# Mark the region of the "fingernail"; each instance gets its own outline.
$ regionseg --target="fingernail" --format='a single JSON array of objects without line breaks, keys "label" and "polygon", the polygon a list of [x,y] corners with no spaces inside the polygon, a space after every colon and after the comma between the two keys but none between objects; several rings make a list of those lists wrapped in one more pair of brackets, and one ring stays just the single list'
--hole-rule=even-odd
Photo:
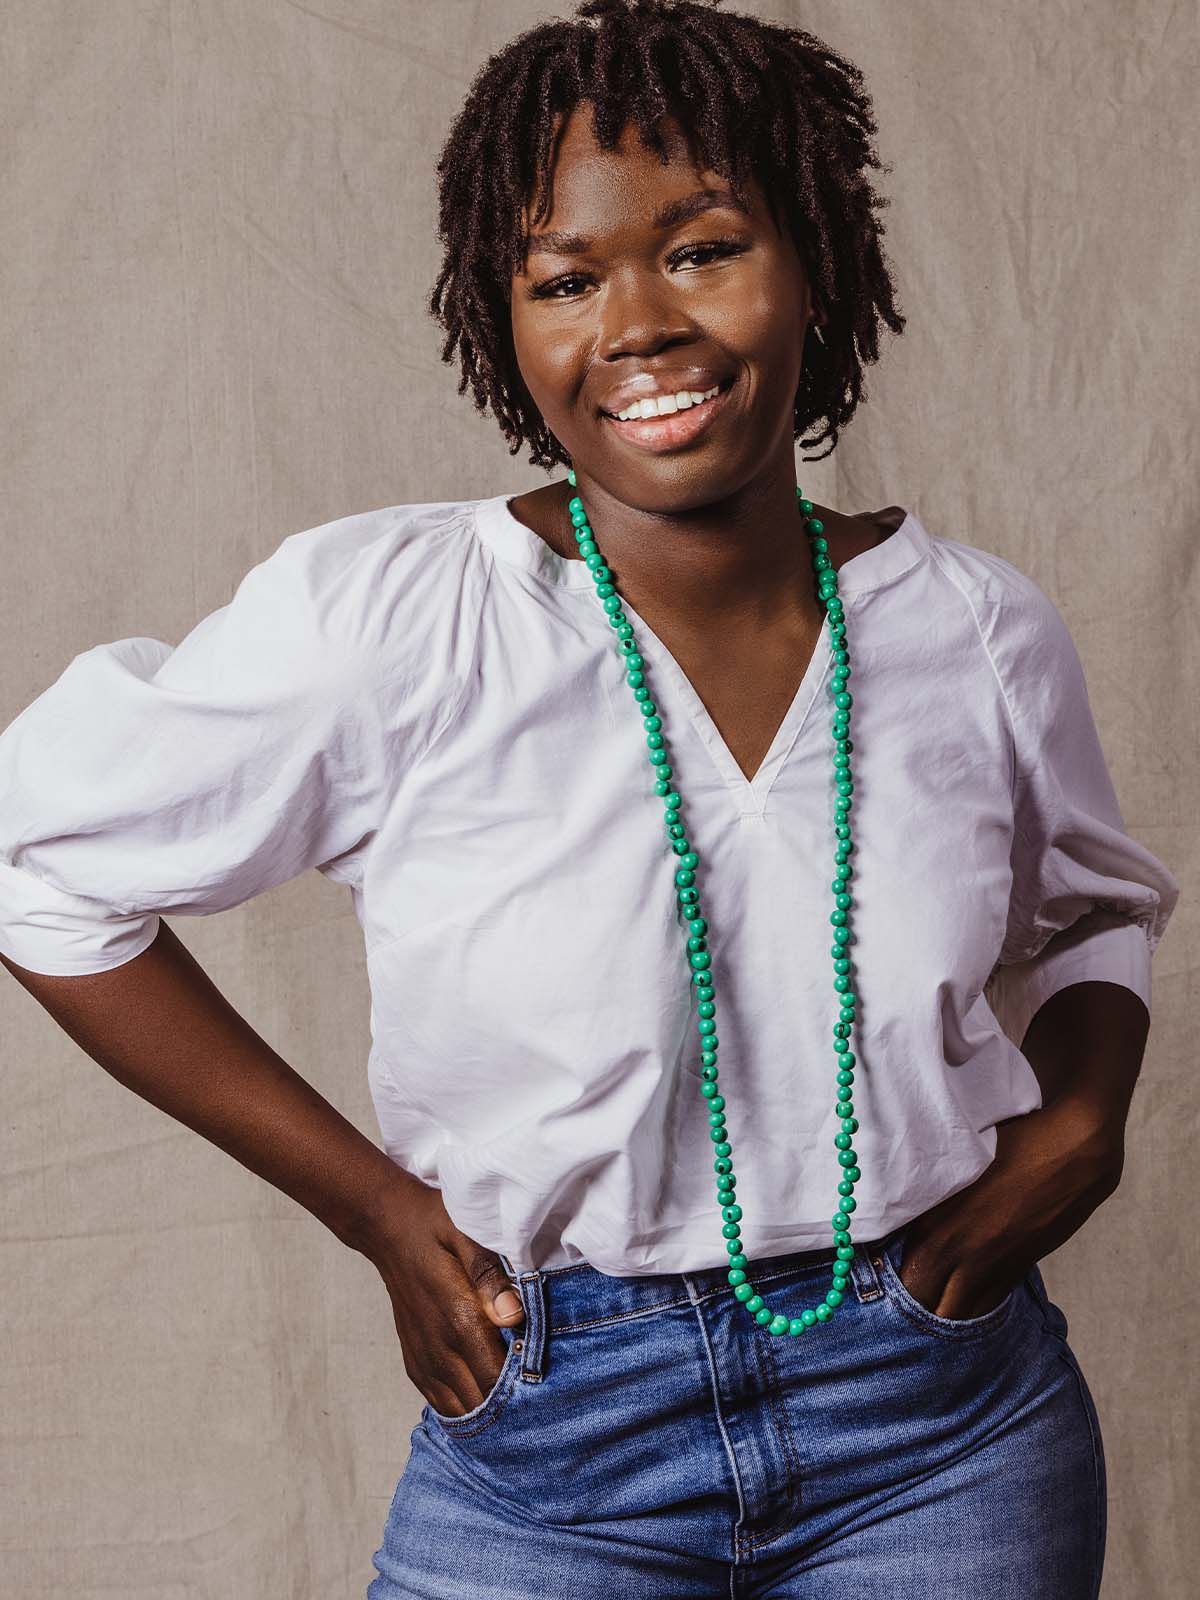
[{"label": "fingernail", "polygon": [[494,1300],[495,1308],[500,1316],[505,1317],[524,1311],[520,1298],[512,1288],[501,1291]]}]

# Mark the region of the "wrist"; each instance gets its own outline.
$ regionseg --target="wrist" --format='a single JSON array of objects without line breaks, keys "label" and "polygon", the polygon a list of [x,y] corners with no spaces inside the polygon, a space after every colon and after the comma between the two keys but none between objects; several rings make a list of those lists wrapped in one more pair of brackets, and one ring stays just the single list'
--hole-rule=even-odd
[{"label": "wrist", "polygon": [[343,1232],[339,1234],[345,1244],[366,1257],[379,1267],[394,1257],[401,1246],[410,1241],[414,1230],[415,1209],[421,1197],[431,1193],[430,1187],[385,1156],[388,1169],[380,1169],[373,1184],[360,1196]]}]

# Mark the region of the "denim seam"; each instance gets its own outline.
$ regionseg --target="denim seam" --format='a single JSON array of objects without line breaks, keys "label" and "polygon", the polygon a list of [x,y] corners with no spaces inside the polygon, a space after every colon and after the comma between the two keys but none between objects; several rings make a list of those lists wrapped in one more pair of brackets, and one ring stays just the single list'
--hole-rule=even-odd
[{"label": "denim seam", "polygon": [[1101,1474],[1101,1446],[1091,1408],[1084,1393],[1082,1376],[1077,1364],[1064,1339],[1059,1355],[1071,1371],[1080,1403],[1086,1418],[1092,1446],[1094,1482],[1094,1502],[1096,1562],[1092,1575],[1092,1600],[1097,1600],[1102,1575],[1106,1509],[1104,1505],[1104,1487]]},{"label": "denim seam", "polygon": [[[735,1452],[726,1425],[721,1407],[719,1382],[715,1357],[699,1301],[692,1300],[709,1369],[714,1413],[729,1465],[736,1493],[738,1508],[738,1521],[746,1517],[746,1501]],[[731,1561],[737,1563],[739,1556],[739,1540],[735,1527],[732,1538]],[[730,1593],[734,1593],[734,1567],[730,1569]]]},{"label": "denim seam", "polygon": [[1106,1489],[1102,1474],[1103,1447],[1084,1388],[1084,1381],[1076,1359],[1064,1334],[1050,1324],[1050,1299],[1043,1283],[1039,1283],[1040,1264],[1036,1262],[1027,1275],[1025,1282],[1035,1300],[1044,1332],[1061,1346],[1057,1354],[1071,1372],[1082,1409],[1085,1415],[1092,1445],[1095,1492],[1096,1561],[1092,1577],[1091,1600],[1098,1600],[1103,1570],[1106,1532]]},{"label": "denim seam", "polygon": [[[788,1421],[782,1393],[778,1383],[779,1373],[771,1340],[774,1336],[758,1337],[757,1341],[760,1369],[786,1463],[786,1502],[785,1519],[800,1516],[801,1500],[798,1457]],[[751,1555],[789,1531],[789,1520],[759,1532],[749,1531],[739,1536],[746,1554]]]},{"label": "denim seam", "polygon": [[553,1323],[551,1331],[557,1334],[574,1330],[614,1324],[651,1315],[661,1310],[689,1304],[690,1296],[684,1295],[672,1300],[658,1303],[632,1311],[570,1323]]}]

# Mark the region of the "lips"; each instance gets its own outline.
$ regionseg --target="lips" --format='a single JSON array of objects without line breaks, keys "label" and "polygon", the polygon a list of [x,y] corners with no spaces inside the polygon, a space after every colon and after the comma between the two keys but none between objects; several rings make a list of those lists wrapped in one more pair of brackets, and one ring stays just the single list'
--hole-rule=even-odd
[{"label": "lips", "polygon": [[606,411],[602,415],[605,424],[614,429],[623,441],[640,449],[655,452],[665,452],[691,443],[708,429],[728,403],[734,382],[728,379],[716,396],[680,411],[648,418],[634,418],[623,421]]}]

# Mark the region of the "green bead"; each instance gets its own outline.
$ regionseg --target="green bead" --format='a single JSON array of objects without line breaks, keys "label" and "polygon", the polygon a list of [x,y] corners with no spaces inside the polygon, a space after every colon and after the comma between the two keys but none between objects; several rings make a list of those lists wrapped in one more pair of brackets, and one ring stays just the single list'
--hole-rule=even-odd
[{"label": "green bead", "polygon": [[768,1326],[768,1332],[774,1335],[781,1335],[787,1332],[789,1327],[789,1320],[784,1314],[776,1314],[772,1318]]},{"label": "green bead", "polygon": [[790,1320],[788,1331],[790,1336],[796,1336],[806,1331],[807,1326],[801,1317],[797,1317]]},{"label": "green bead", "polygon": [[[579,495],[572,496],[568,509],[581,556],[593,578],[598,598],[617,638],[622,667],[642,717],[648,758],[654,772],[654,792],[664,803],[664,822],[674,858],[676,894],[688,931],[686,942],[690,983],[697,989],[697,1030],[701,1046],[700,1084],[710,1128],[730,1283],[739,1299],[769,1332],[795,1334],[829,1318],[843,1297],[853,1256],[847,1224],[856,1204],[851,1191],[861,1175],[851,1141],[859,1129],[850,1094],[855,1057],[846,1047],[855,1014],[856,995],[849,987],[851,963],[845,948],[851,937],[846,914],[852,904],[849,819],[854,786],[849,757],[853,749],[849,734],[852,698],[846,686],[852,670],[846,643],[845,611],[822,520],[797,485],[797,499],[808,538],[815,583],[824,604],[826,628],[831,651],[829,685],[832,714],[835,852],[832,922],[833,986],[841,1002],[832,1042],[839,1069],[835,1147],[842,1176],[836,1187],[841,1201],[833,1219],[837,1257],[825,1301],[794,1319],[771,1311],[745,1278],[749,1263],[739,1241],[743,1209],[737,1202],[725,1113],[727,1100],[717,1091],[717,1036],[707,921],[701,916],[694,872],[701,856],[692,846],[679,815],[681,796],[668,785],[673,771],[666,758],[663,722],[644,679],[645,662]],[[567,474],[570,486],[577,486],[573,467]]]}]

